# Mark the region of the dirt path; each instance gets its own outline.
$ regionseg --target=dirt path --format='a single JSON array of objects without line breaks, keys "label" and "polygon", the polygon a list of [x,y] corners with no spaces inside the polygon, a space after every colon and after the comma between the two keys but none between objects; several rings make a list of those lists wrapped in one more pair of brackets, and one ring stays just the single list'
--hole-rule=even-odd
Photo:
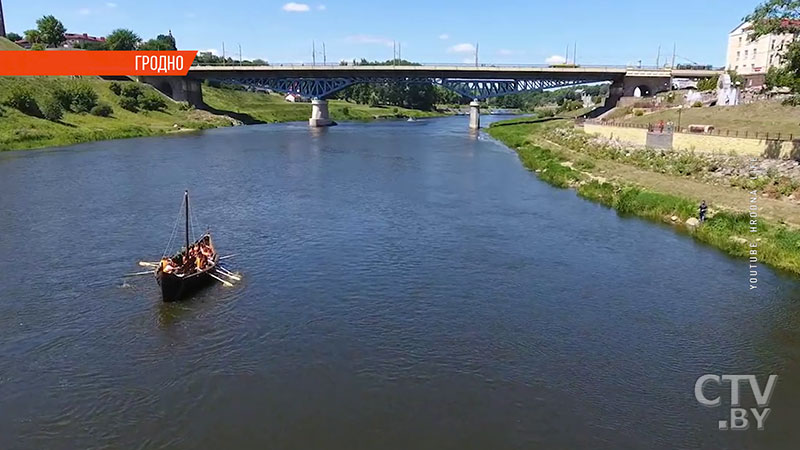
[{"label": "dirt path", "polygon": [[[632,183],[647,189],[662,193],[694,198],[699,203],[703,198],[714,208],[745,212],[750,204],[750,193],[744,189],[727,186],[721,186],[708,184],[689,178],[658,173],[613,161],[592,158],[587,154],[576,151],[537,136],[542,146],[556,148],[563,151],[575,161],[579,158],[592,160],[595,164],[595,168],[591,170],[592,174],[597,177],[602,177],[610,180],[617,179],[624,182]],[[793,226],[800,227],[800,205],[788,200],[780,200],[763,197],[758,197],[759,215],[774,221],[782,221]]]}]

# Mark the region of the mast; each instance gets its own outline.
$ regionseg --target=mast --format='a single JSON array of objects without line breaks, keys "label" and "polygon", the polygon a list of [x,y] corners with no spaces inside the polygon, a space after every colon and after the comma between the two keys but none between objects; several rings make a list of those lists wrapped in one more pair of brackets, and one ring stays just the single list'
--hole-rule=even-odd
[{"label": "mast", "polygon": [[185,192],[185,238],[186,246],[185,248],[187,253],[186,254],[188,257],[189,243],[189,200],[188,189]]}]

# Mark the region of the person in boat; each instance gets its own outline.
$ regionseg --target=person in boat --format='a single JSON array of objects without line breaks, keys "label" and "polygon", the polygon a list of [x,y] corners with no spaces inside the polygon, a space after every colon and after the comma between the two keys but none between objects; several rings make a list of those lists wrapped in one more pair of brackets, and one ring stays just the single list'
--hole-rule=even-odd
[{"label": "person in boat", "polygon": [[176,268],[176,266],[171,258],[167,258],[165,257],[161,259],[160,266],[160,271],[168,274],[173,272]]}]

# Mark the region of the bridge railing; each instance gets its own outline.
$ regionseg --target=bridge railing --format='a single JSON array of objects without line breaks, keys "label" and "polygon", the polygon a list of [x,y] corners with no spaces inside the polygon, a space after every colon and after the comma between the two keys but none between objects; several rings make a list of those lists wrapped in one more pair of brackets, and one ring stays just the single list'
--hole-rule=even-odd
[{"label": "bridge railing", "polygon": [[[553,65],[545,64],[513,64],[491,63],[483,63],[476,65],[473,63],[425,63],[409,65],[393,64],[372,65],[347,62],[346,64],[336,63],[312,63],[294,62],[282,63],[270,62],[265,66],[272,67],[301,68],[326,67],[359,67],[380,68],[403,67],[401,68],[416,67],[453,67],[476,68],[542,68],[565,69],[573,68],[580,69],[621,69],[644,70],[670,70],[666,68],[654,66],[624,65],[579,65],[565,64],[561,65],[557,64]],[[193,67],[256,67],[260,66],[250,63],[240,64],[236,62],[230,63],[208,63],[195,61]]]}]

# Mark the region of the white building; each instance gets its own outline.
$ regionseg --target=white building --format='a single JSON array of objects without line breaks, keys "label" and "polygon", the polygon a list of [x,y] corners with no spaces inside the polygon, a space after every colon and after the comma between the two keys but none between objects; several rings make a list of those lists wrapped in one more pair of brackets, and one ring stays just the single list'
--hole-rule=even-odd
[{"label": "white building", "polygon": [[749,22],[744,22],[729,33],[726,63],[726,69],[735,71],[746,79],[746,88],[756,88],[764,84],[766,71],[771,67],[781,65],[783,61],[783,56],[793,38],[793,34],[775,34],[765,35],[753,41],[749,40],[753,29]]}]

